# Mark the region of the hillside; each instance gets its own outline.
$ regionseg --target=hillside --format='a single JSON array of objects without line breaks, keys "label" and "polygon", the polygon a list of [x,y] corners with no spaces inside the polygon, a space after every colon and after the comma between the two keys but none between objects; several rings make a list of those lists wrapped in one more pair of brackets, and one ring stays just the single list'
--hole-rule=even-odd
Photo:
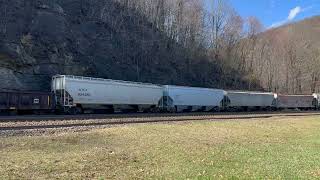
[{"label": "hillside", "polygon": [[108,0],[96,1],[84,0],[80,1],[68,0],[54,0],[50,1],[40,0],[35,1],[23,0],[14,0],[12,1],[0,1],[0,49],[0,89],[31,90],[50,90],[50,76],[57,74],[67,74],[88,76],[155,83],[213,87],[243,88],[245,83],[238,72],[231,69],[227,71],[222,70],[221,66],[205,56],[194,55],[164,35],[154,27],[140,14],[113,1]]},{"label": "hillside", "polygon": [[294,39],[299,40],[297,39],[302,39],[307,42],[308,42],[313,46],[319,46],[320,44],[320,34],[319,36],[320,28],[320,16],[316,16],[309,18],[296,22],[288,24],[275,28],[268,30],[261,35],[264,37],[273,36],[273,38],[277,39],[280,41],[287,40],[285,39],[289,36]]},{"label": "hillside", "polygon": [[253,67],[255,75],[259,78],[262,83],[262,86],[266,89],[283,93],[294,93],[299,94],[316,92],[320,92],[320,34],[319,36],[320,28],[320,16],[316,16],[301,21],[268,30],[258,35],[257,42],[253,56]]}]

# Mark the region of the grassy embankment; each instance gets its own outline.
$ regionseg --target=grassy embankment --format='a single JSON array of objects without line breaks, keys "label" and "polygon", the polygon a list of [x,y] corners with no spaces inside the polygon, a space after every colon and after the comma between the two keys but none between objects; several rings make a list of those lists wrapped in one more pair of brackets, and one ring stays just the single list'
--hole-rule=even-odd
[{"label": "grassy embankment", "polygon": [[191,178],[213,178],[284,178],[288,179],[299,178],[320,178],[320,117],[309,117],[304,119],[292,118],[277,118],[262,120],[250,120],[215,122],[199,122],[172,124],[151,124],[116,127],[79,133],[67,133],[55,135],[49,135],[38,137],[0,137],[0,179],[16,178],[21,179],[74,178],[78,179],[89,178],[105,179],[156,178],[182,179]]}]

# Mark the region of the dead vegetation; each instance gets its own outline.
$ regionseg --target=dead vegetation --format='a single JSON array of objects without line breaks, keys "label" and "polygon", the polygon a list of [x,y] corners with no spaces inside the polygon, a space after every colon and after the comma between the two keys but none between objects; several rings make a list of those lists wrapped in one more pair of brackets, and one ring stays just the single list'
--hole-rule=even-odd
[{"label": "dead vegetation", "polygon": [[99,129],[83,132],[65,132],[36,136],[0,137],[0,179],[50,179],[54,178],[79,179],[136,179],[157,178],[181,179],[211,178],[270,179],[279,178],[294,179],[318,177],[319,167],[318,139],[320,135],[318,130],[320,125],[318,116],[304,118],[287,118],[280,117],[255,121],[250,120],[210,122],[206,121],[175,124],[152,124],[112,127],[105,129]]}]

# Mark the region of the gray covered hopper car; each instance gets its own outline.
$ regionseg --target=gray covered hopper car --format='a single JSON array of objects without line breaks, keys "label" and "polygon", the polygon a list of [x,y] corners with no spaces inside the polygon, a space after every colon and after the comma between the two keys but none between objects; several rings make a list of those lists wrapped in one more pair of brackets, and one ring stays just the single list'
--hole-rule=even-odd
[{"label": "gray covered hopper car", "polygon": [[317,105],[317,101],[314,95],[284,95],[278,94],[277,97],[277,107],[281,109],[301,109],[306,110],[311,109],[315,109]]},{"label": "gray covered hopper car", "polygon": [[228,109],[247,110],[255,110],[266,109],[275,108],[276,104],[275,98],[276,98],[274,93],[255,92],[251,92],[231,91],[227,91],[227,96],[230,102],[229,103],[227,107]]}]

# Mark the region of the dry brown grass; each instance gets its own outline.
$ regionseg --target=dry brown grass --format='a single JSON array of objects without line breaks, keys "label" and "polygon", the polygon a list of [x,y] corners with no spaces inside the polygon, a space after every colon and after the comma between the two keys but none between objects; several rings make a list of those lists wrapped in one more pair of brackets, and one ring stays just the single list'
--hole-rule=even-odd
[{"label": "dry brown grass", "polygon": [[78,133],[68,133],[31,137],[12,137],[0,138],[0,179],[14,178],[19,179],[50,179],[55,178],[72,179],[132,179],[167,178],[171,179],[220,178],[304,178],[319,177],[320,157],[319,151],[320,143],[320,117],[310,117],[305,119],[293,118],[276,118],[261,120],[249,120],[214,122],[196,122],[172,124],[151,124],[123,126]]}]

